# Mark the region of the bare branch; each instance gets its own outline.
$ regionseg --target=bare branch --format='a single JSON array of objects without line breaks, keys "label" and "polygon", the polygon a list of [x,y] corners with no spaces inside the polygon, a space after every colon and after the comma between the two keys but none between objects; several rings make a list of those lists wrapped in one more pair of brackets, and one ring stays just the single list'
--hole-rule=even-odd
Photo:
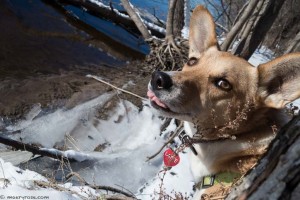
[{"label": "bare branch", "polygon": [[232,51],[233,54],[235,55],[239,55],[246,44],[246,41],[248,37],[252,34],[253,29],[257,24],[260,18],[266,10],[266,8],[267,2],[266,4],[264,0],[260,0],[262,1],[259,1],[255,10],[253,13],[253,14],[244,26],[242,30],[240,31],[239,35],[239,39],[240,39],[238,44]]},{"label": "bare branch", "polygon": [[104,190],[116,193],[122,194],[128,197],[130,197],[136,199],[135,195],[132,193],[128,193],[124,191],[117,188],[112,187],[108,186],[92,185],[86,182],[79,174],[75,172],[72,172],[68,174],[67,177],[69,180],[72,177],[76,177],[81,183],[92,188],[96,190]]},{"label": "bare branch", "polygon": [[123,6],[129,15],[136,25],[138,29],[141,33],[144,39],[148,39],[152,37],[149,32],[145,25],[142,21],[140,17],[138,15],[134,10],[132,6],[128,0],[121,0]]},{"label": "bare branch", "polygon": [[233,23],[234,26],[240,18],[242,14],[243,14],[249,3],[249,1],[247,1],[243,6],[237,15]]},{"label": "bare branch", "polygon": [[154,154],[153,155],[148,157],[147,160],[148,161],[152,159],[158,155],[165,147],[173,141],[176,136],[177,136],[182,132],[183,128],[183,123],[182,121],[175,131],[173,135],[169,138],[167,142],[165,142],[161,148]]},{"label": "bare branch", "polygon": [[88,199],[77,192],[75,191],[73,191],[57,184],[48,182],[35,180],[34,183],[38,186],[44,188],[52,188],[56,190],[67,192],[71,194],[75,194],[76,195],[82,199]]},{"label": "bare branch", "polygon": [[30,144],[26,144],[9,138],[4,136],[2,132],[0,135],[0,143],[13,147],[18,150],[28,151],[33,153],[34,154],[50,157],[58,160],[62,160],[69,161],[67,160],[76,161],[75,159],[64,156],[64,152],[58,150],[52,151],[38,147],[38,146]]},{"label": "bare branch", "polygon": [[226,33],[228,33],[229,32],[227,28],[226,28],[220,24],[219,23],[215,23],[217,27],[218,27],[224,31]]},{"label": "bare branch", "polygon": [[221,14],[219,11],[220,9],[213,3],[209,0],[204,0],[204,1],[206,5],[207,8],[209,4],[213,9],[214,7],[214,10],[218,13],[218,17],[219,16],[223,15],[224,11],[224,9]]}]

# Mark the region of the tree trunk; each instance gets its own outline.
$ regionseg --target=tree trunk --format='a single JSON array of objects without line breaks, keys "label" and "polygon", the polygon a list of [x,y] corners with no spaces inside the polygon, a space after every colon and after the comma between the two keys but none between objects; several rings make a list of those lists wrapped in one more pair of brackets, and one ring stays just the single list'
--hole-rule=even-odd
[{"label": "tree trunk", "polygon": [[173,28],[173,22],[175,9],[177,0],[169,0],[169,6],[167,18],[166,31],[166,40],[167,40],[174,37]]},{"label": "tree trunk", "polygon": [[132,6],[129,2],[128,0],[121,0],[121,2],[123,6],[132,20],[133,20],[136,25],[138,29],[141,33],[144,39],[148,39],[152,37],[148,30],[142,21],[140,17],[134,10]]},{"label": "tree trunk", "polygon": [[226,51],[227,51],[229,47],[238,33],[246,22],[253,12],[253,11],[257,5],[258,1],[259,0],[250,0],[250,1],[247,7],[242,15],[235,25],[232,27],[225,40],[222,44],[221,46],[221,50]]},{"label": "tree trunk", "polygon": [[260,13],[263,15],[258,19],[257,24],[253,29],[253,30],[252,34],[248,36],[245,42],[245,44],[238,54],[242,57],[248,60],[263,40],[265,36],[271,27],[277,16],[285,0],[268,0],[268,4],[264,13]]},{"label": "tree trunk", "polygon": [[177,0],[176,6],[175,7],[173,23],[173,31],[174,37],[179,37],[181,36],[181,32],[183,28],[184,24],[184,0]]},{"label": "tree trunk", "polygon": [[239,43],[236,46],[231,52],[235,55],[239,55],[244,47],[246,43],[247,38],[252,34],[253,28],[257,25],[258,21],[263,14],[266,10],[266,2],[263,0],[262,0],[258,2],[256,9],[255,9],[253,14],[248,21],[244,26],[242,30],[239,34],[240,35],[239,39]]},{"label": "tree trunk", "polygon": [[226,199],[236,199],[243,200],[247,199],[251,200],[268,199],[276,200],[283,199],[300,199],[300,127],[300,115],[298,115],[285,126],[281,129],[276,137],[269,146],[269,150],[254,169],[243,178],[242,183],[231,190],[232,191]]},{"label": "tree trunk", "polygon": [[299,49],[300,41],[300,31],[299,31],[296,36],[294,40],[292,42],[288,47],[285,52],[285,54],[293,52],[297,50],[298,47]]}]

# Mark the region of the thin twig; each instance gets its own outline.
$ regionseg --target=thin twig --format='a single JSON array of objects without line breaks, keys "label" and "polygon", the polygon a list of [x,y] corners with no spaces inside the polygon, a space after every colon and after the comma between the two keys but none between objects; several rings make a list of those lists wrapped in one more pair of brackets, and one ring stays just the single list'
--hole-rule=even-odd
[{"label": "thin twig", "polygon": [[167,145],[173,141],[175,137],[179,135],[180,132],[181,134],[181,130],[185,127],[183,127],[183,122],[181,122],[177,128],[172,136],[173,137],[170,137],[168,141],[163,144],[163,145],[156,153],[151,156],[147,157],[147,161],[151,160],[152,159],[158,155]]},{"label": "thin twig", "polygon": [[85,197],[75,191],[73,191],[64,187],[57,185],[59,184],[50,183],[48,182],[35,180],[34,183],[39,186],[45,188],[52,188],[56,190],[67,192],[71,192],[69,193],[77,195],[82,199],[89,199]]},{"label": "thin twig", "polygon": [[82,184],[86,184],[86,182],[79,174],[75,172],[72,172],[68,174],[67,175],[66,177],[67,181],[70,181],[71,177],[75,176],[81,183]]},{"label": "thin twig", "polygon": [[120,185],[116,184],[115,185],[117,186],[128,192],[129,194],[133,194],[131,195],[136,198],[135,194],[128,189]]},{"label": "thin twig", "polygon": [[122,194],[128,197],[130,197],[136,199],[135,195],[129,191],[131,193],[128,193],[122,190],[108,186],[104,186],[92,185],[86,182],[79,174],[75,172],[72,172],[67,175],[68,180],[73,176],[75,176],[81,183],[94,189],[97,190],[97,189],[102,190],[110,191],[116,193]]},{"label": "thin twig", "polygon": [[92,75],[87,75],[86,77],[95,79],[96,80],[100,82],[110,86],[110,87],[114,87],[113,88],[125,93],[132,95],[143,100],[147,100],[147,99],[136,94],[131,92],[118,87],[107,82],[103,80],[96,76]]},{"label": "thin twig", "polygon": [[113,192],[122,194],[128,197],[130,197],[136,199],[138,199],[133,195],[119,189],[108,186],[100,186],[87,184],[87,186],[88,186],[96,190],[98,189],[100,190],[104,190]]}]

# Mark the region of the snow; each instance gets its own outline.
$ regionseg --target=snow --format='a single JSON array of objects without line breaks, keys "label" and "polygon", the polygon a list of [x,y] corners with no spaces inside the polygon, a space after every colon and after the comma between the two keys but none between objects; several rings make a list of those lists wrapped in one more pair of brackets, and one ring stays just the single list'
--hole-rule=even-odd
[{"label": "snow", "polygon": [[[146,162],[147,158],[159,149],[164,142],[163,138],[159,136],[160,132],[160,126],[164,121],[153,115],[150,108],[146,105],[141,112],[132,103],[125,101],[120,102],[107,120],[99,119],[96,111],[111,99],[117,93],[113,92],[104,94],[92,100],[77,106],[69,110],[63,109],[59,109],[52,113],[37,117],[31,117],[14,124],[7,127],[7,130],[13,131],[20,130],[19,134],[11,135],[11,138],[17,139],[21,137],[23,142],[40,144],[45,147],[50,151],[78,160],[79,162],[71,164],[72,169],[88,182],[100,185],[121,186],[135,193],[148,180],[153,178],[162,165],[162,157],[158,156],[149,162]],[[72,149],[63,152],[51,148],[64,141],[67,132],[72,138],[74,142],[67,146]],[[97,146],[102,144],[107,144],[107,147],[101,152],[93,151]],[[75,148],[83,152],[74,151]],[[33,114],[38,112],[29,111]]]},{"label": "snow", "polygon": [[92,126],[87,126],[88,124],[90,115],[93,115],[96,107],[101,107],[115,95],[115,93],[107,93],[104,95],[102,95],[88,102],[82,104],[70,110],[59,109],[52,113],[33,119],[27,119],[20,121],[15,124],[8,126],[6,129],[10,131],[22,131],[22,134],[17,134],[11,137],[17,139],[22,138],[22,141],[26,143],[36,143],[40,144],[44,147],[48,148],[52,148],[55,144],[64,140],[66,134],[81,134],[80,131],[84,131],[80,128],[85,128],[85,131],[91,132],[91,134],[96,134]]},{"label": "snow", "polygon": [[180,159],[180,163],[176,166],[171,168],[166,174],[162,182],[161,178],[164,172],[162,171],[152,180],[146,184],[141,193],[137,195],[137,197],[146,200],[159,199],[160,185],[162,185],[163,193],[170,195],[174,200],[176,195],[177,194],[181,194],[185,197],[189,197],[190,198],[193,194],[193,185],[195,184],[193,181],[193,176],[191,172],[188,157],[188,149],[183,153],[179,153]]},{"label": "snow", "polygon": [[[120,101],[107,120],[97,118],[97,110],[110,100],[116,93],[106,93],[92,100],[79,105],[69,110],[63,109],[59,109],[52,113],[46,114],[42,116],[37,116],[39,112],[38,106],[33,108],[29,117],[15,124],[8,126],[7,129],[11,131],[20,130],[19,134],[10,135],[17,140],[20,136],[24,142],[41,144],[49,151],[69,157],[77,160],[78,162],[71,163],[72,170],[79,174],[83,179],[92,184],[124,187],[136,194],[139,198],[146,199],[152,199],[152,195],[159,190],[160,180],[156,174],[163,169],[162,156],[162,152],[150,161],[146,161],[148,156],[154,155],[163,144],[168,135],[177,128],[173,119],[169,126],[161,134],[160,127],[164,121],[158,117],[153,115],[149,106],[145,105],[141,111],[131,103],[127,101]],[[166,192],[171,192],[173,191],[191,194],[192,188],[192,177],[189,171],[189,162],[187,162],[187,153],[180,153],[181,159],[181,163],[167,172],[163,186]],[[28,187],[19,183],[26,179],[32,182],[36,178],[46,180],[36,173],[27,170],[21,177],[15,173],[7,179],[17,179],[11,190],[23,188],[27,192]],[[59,151],[52,148],[58,143],[62,143],[65,137],[67,132],[73,139],[73,143],[68,146],[71,150]],[[107,144],[102,152],[92,151],[100,144]],[[62,195],[58,198],[65,199],[69,198],[67,194],[57,191],[52,195]],[[5,163],[5,164],[12,171],[17,169],[11,165]],[[74,151],[75,147],[82,152]],[[44,195],[39,192],[33,195]],[[27,173],[35,174],[27,176]],[[28,194],[24,191],[23,195]]]},{"label": "snow", "polygon": [[183,38],[188,39],[189,35],[189,27],[188,26],[184,26],[181,32]]},{"label": "snow", "polygon": [[[87,0],[90,1],[92,3],[96,4],[97,6],[111,10],[110,6],[108,6],[97,0]],[[116,14],[125,18],[129,18],[129,16],[125,14],[121,13],[116,9],[113,9],[113,10]]]},{"label": "snow", "polygon": [[249,61],[252,65],[257,66],[260,64],[266,63],[267,62],[273,59],[274,59],[273,54],[273,52],[265,47],[266,46],[264,46],[260,48],[255,51],[248,61],[248,63]]},{"label": "snow", "polygon": [[10,163],[4,162],[0,157],[0,199],[53,199],[64,199],[73,200],[82,199],[79,195],[87,198],[92,195],[100,195],[92,189],[85,186],[72,186],[72,184],[58,185],[59,186],[66,189],[66,191],[62,191],[56,190],[49,188],[43,188],[38,186],[34,181],[38,181],[51,184],[45,177],[44,177],[35,172],[28,170],[23,170],[19,168],[14,166]]},{"label": "snow", "polygon": [[165,34],[166,30],[164,28],[160,27],[155,24],[154,24],[142,19],[143,23],[147,25],[147,27],[149,27],[163,34]]}]

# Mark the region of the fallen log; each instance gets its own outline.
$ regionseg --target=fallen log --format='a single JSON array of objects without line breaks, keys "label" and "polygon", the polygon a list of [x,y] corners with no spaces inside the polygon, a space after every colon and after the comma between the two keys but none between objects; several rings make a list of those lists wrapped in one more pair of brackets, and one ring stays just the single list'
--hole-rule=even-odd
[{"label": "fallen log", "polygon": [[14,148],[17,150],[27,151],[33,153],[33,155],[39,155],[48,157],[53,158],[58,160],[71,161],[77,161],[81,162],[81,161],[85,160],[84,157],[88,157],[87,155],[80,152],[68,151],[61,151],[56,149],[52,149],[42,148],[36,145],[32,144],[28,144],[18,141],[17,141],[5,136],[7,134],[3,133],[0,133],[0,143]]},{"label": "fallen log", "polygon": [[[116,12],[117,10],[113,9],[108,6],[109,7],[103,7],[99,6],[96,4],[89,1],[83,0],[55,0],[60,3],[67,4],[82,8],[85,8],[87,12],[95,16],[106,19],[115,23],[127,29],[135,30],[133,31],[135,32],[139,32],[135,24],[129,16],[127,15],[128,17],[123,16]],[[165,34],[157,30],[158,29],[153,27],[156,25],[152,25],[148,23],[144,23],[146,24],[148,30],[150,30],[152,35],[157,37],[160,38],[164,38]]]}]

